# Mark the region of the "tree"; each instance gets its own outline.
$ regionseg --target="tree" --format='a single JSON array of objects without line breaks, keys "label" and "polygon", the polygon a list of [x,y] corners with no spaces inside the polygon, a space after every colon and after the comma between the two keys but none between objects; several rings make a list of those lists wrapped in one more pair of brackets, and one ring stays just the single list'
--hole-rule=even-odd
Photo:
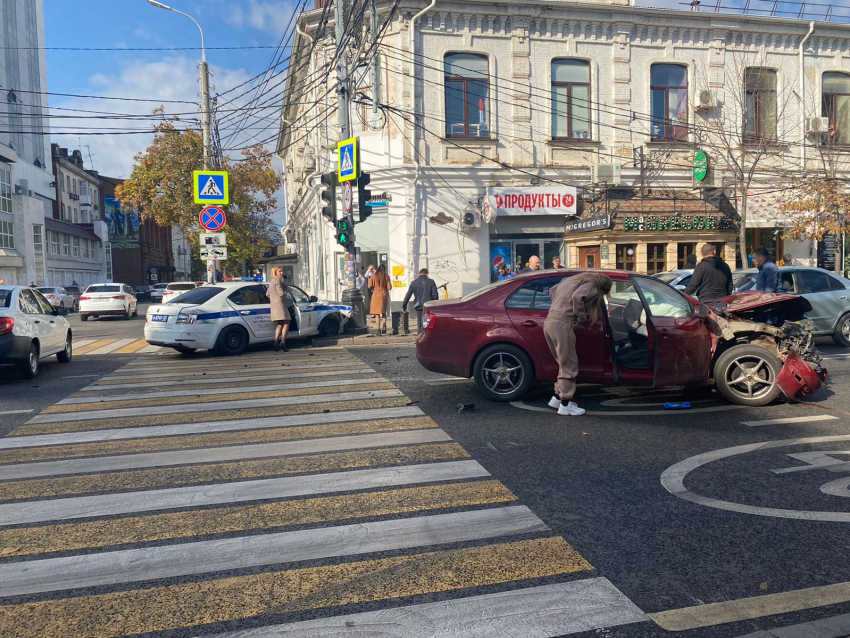
[{"label": "tree", "polygon": [[[202,231],[198,217],[201,207],[193,201],[192,172],[203,167],[203,145],[201,132],[193,130],[178,130],[173,122],[164,122],[155,128],[154,140],[145,151],[137,154],[131,177],[116,189],[116,197],[124,203],[139,209],[142,220],[153,220],[164,226],[181,225],[189,236]],[[278,232],[272,218],[278,204],[274,195],[281,185],[281,181],[271,164],[271,158],[261,145],[243,149],[241,159],[235,160],[225,156],[220,169],[229,171],[230,205],[226,205],[229,263],[238,264],[258,259],[275,244]],[[197,258],[198,246],[194,245],[193,252]]]}]

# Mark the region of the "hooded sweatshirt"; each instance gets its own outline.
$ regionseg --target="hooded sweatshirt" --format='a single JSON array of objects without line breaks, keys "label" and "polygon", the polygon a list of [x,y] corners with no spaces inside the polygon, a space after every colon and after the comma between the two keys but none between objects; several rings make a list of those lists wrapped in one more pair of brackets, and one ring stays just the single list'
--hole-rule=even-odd
[{"label": "hooded sweatshirt", "polygon": [[581,325],[587,320],[588,307],[599,294],[599,290],[594,281],[577,277],[568,277],[550,289],[549,294],[552,301],[547,318],[560,320],[575,325]]},{"label": "hooded sweatshirt", "polygon": [[732,275],[730,267],[723,260],[716,256],[710,256],[702,259],[695,269],[690,283],[684,291],[689,295],[695,295],[702,302],[715,300],[732,294]]}]

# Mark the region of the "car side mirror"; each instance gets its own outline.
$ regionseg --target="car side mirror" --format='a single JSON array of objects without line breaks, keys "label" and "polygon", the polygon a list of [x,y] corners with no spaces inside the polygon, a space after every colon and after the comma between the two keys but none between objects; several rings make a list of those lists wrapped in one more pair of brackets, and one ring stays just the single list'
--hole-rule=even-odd
[{"label": "car side mirror", "polygon": [[696,307],[696,316],[699,318],[706,318],[710,316],[711,312],[709,308],[705,304],[699,303]]},{"label": "car side mirror", "polygon": [[318,297],[317,297],[313,295],[309,297],[309,301],[312,303],[314,303],[318,302]]}]

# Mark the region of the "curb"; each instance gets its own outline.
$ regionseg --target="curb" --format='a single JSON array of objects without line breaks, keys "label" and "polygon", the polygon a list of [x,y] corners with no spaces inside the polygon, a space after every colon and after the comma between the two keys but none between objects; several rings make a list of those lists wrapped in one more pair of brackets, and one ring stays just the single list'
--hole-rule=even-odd
[{"label": "curb", "polygon": [[349,337],[333,337],[317,339],[313,339],[311,343],[311,347],[336,346],[334,345],[353,346],[358,345],[362,346],[369,345],[411,345],[416,343],[417,335],[412,334],[410,335],[388,335],[384,336],[370,335],[364,335]]}]

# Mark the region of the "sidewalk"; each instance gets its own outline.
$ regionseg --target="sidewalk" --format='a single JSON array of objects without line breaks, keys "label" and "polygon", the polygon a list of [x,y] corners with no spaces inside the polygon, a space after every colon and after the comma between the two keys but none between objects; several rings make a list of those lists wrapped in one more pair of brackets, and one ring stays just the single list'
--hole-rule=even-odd
[{"label": "sidewalk", "polygon": [[311,345],[317,347],[338,345],[351,346],[395,344],[413,345],[416,341],[418,327],[415,313],[411,313],[409,320],[410,334],[404,334],[399,324],[398,329],[398,334],[392,335],[392,324],[388,320],[387,335],[375,335],[375,325],[371,318],[368,321],[368,333],[356,334],[342,334],[334,337],[316,338],[312,340]]}]

